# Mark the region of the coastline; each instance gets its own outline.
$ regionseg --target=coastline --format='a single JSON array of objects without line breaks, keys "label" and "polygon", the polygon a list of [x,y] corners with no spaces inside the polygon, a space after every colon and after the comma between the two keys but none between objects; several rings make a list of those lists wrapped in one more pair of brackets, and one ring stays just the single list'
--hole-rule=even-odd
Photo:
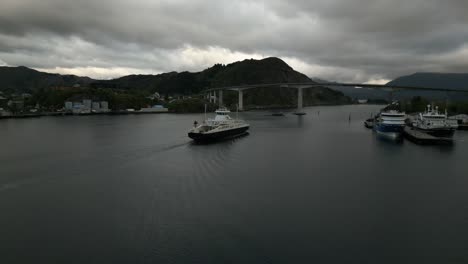
[{"label": "coastline", "polygon": [[[121,115],[138,115],[161,114],[187,114],[204,113],[199,111],[176,111],[172,110],[148,112],[149,111],[135,111],[120,110],[114,111],[95,113],[74,114],[70,112],[49,112],[33,113],[10,115],[0,115],[0,119],[21,119],[38,118],[48,116],[60,117],[67,116],[99,116],[106,115],[110,116]],[[268,110],[289,110],[293,111],[297,107],[292,105],[288,106],[280,106],[275,105],[271,106],[250,106],[243,110],[238,112],[244,112]],[[305,106],[305,108],[311,107],[322,106],[332,106],[355,105],[367,105],[365,104],[357,104],[353,103],[347,104],[339,104],[324,103],[320,104],[317,104]],[[379,105],[377,104],[366,104],[369,105]]]},{"label": "coastline", "polygon": [[1,116],[0,114],[0,119],[21,119],[34,118],[38,118],[46,116],[62,117],[65,116],[95,116],[100,115],[98,116],[107,115],[142,115],[155,114],[174,113],[169,111],[154,112],[150,112],[128,111],[112,111],[110,112],[97,113],[75,114],[71,113],[53,112],[36,113],[32,114],[27,114],[9,115]]}]

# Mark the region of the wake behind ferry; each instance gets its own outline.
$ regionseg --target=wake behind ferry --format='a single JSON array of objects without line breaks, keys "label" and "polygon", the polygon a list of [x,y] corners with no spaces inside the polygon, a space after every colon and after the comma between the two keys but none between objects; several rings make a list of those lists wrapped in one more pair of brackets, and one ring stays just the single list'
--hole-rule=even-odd
[{"label": "wake behind ferry", "polygon": [[246,133],[250,126],[245,121],[237,119],[232,119],[229,115],[230,111],[225,108],[221,108],[215,111],[216,115],[214,119],[206,119],[200,126],[195,120],[194,127],[189,131],[188,136],[195,141],[203,142],[210,141],[214,141],[241,135]]}]

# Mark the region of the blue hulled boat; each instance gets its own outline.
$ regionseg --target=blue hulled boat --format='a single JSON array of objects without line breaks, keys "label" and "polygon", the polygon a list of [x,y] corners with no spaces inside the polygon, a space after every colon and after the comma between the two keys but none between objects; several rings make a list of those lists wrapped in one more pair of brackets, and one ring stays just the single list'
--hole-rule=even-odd
[{"label": "blue hulled boat", "polygon": [[396,139],[400,139],[403,134],[403,130],[405,126],[406,114],[396,109],[391,109],[398,105],[397,103],[393,103],[393,104],[383,110],[376,118],[374,124],[374,130],[380,135],[384,136],[388,138]]}]

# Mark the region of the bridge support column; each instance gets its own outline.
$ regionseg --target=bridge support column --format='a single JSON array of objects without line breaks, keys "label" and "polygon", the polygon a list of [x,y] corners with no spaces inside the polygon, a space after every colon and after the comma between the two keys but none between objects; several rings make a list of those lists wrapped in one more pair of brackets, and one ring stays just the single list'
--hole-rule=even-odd
[{"label": "bridge support column", "polygon": [[239,89],[238,92],[238,109],[239,111],[243,111],[243,90]]},{"label": "bridge support column", "polygon": [[222,107],[223,105],[223,90],[219,90],[219,107]]},{"label": "bridge support column", "polygon": [[214,92],[210,92],[210,103],[216,103],[216,91],[212,91]]},{"label": "bridge support column", "polygon": [[305,115],[305,113],[303,111],[303,88],[299,87],[297,87],[298,91],[298,103],[296,112],[293,114],[300,115]]},{"label": "bridge support column", "polygon": [[303,88],[298,88],[298,98],[297,113],[304,113],[302,112],[303,104]]}]

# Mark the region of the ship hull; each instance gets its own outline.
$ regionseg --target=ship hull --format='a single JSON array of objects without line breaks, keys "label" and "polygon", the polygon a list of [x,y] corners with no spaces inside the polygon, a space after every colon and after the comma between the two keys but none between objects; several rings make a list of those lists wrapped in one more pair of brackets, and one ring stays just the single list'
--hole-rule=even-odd
[{"label": "ship hull", "polygon": [[441,129],[423,129],[418,127],[414,127],[418,130],[422,132],[426,133],[435,137],[453,137],[454,133],[455,133],[455,129],[445,129],[447,128]]},{"label": "ship hull", "polygon": [[403,126],[395,125],[388,125],[380,123],[378,123],[378,122],[374,124],[374,129],[377,133],[379,135],[386,137],[386,138],[397,139],[401,138],[403,134]]},{"label": "ship hull", "polygon": [[234,137],[245,134],[249,128],[249,126],[245,126],[243,127],[226,130],[224,130],[217,132],[207,133],[189,132],[188,135],[190,138],[197,142],[208,142],[217,141]]}]

